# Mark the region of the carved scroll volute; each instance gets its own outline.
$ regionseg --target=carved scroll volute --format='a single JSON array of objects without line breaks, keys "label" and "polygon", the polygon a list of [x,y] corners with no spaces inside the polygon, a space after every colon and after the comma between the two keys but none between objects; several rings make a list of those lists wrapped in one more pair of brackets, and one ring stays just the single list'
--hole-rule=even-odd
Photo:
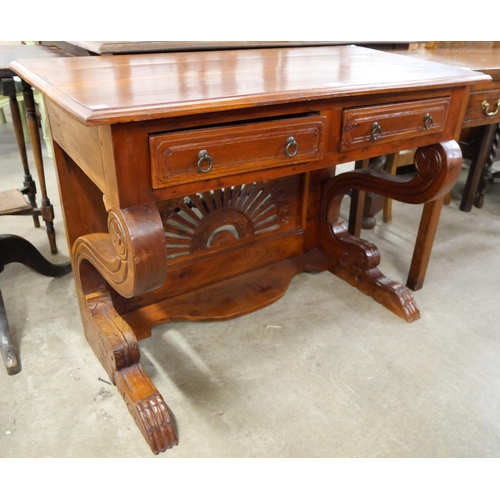
[{"label": "carved scroll volute", "polygon": [[[84,260],[89,261],[112,287],[124,297],[131,297],[142,294],[155,289],[163,284],[166,274],[166,252],[164,232],[160,215],[154,203],[120,210],[107,206],[108,214],[108,234],[102,233],[91,234],[78,238],[73,247],[73,258],[78,269]],[[82,285],[85,293],[93,292],[86,283],[82,278]]]},{"label": "carved scroll volute", "polygon": [[366,191],[399,201],[412,204],[420,204],[440,198],[449,192],[459,177],[462,164],[462,154],[459,146],[454,140],[417,149],[414,160],[416,175],[410,180],[386,173],[369,170],[358,170],[344,173],[331,179],[325,187],[321,213],[322,219],[333,223],[338,220],[341,201],[350,189]]}]

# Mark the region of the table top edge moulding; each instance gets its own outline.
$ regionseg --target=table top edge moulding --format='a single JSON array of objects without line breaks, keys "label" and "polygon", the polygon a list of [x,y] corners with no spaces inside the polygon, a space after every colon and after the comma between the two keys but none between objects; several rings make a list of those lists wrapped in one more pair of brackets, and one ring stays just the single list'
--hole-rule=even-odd
[{"label": "table top edge moulding", "polygon": [[[71,58],[69,63],[54,62],[50,66],[35,60],[19,60],[12,63],[12,67],[20,76],[60,105],[80,122],[88,126],[185,115],[193,113],[240,109],[257,105],[264,106],[368,94],[375,91],[380,93],[409,88],[445,88],[488,80],[484,74],[436,63],[422,62],[411,66],[401,65],[401,56],[356,46],[335,46],[238,50],[158,54],[150,54]],[[114,86],[123,78],[135,79],[141,87],[124,95]],[[70,79],[83,74],[87,77],[86,85],[78,89],[79,77],[74,81]],[[364,73],[360,83],[360,71]],[[152,82],[149,87],[144,81]]]},{"label": "table top edge moulding", "polygon": [[[168,407],[141,364],[138,341],[151,335],[154,326],[171,321],[228,320],[266,307],[284,295],[293,277],[302,272],[331,272],[409,323],[421,316],[409,288],[384,276],[379,269],[380,255],[375,245],[351,235],[339,217],[341,200],[351,190],[368,191],[406,203],[419,204],[441,200],[458,179],[463,159],[455,141],[472,85],[492,80],[489,76],[455,67],[411,60],[405,57],[353,46],[260,49],[89,57],[40,62],[16,61],[11,66],[46,96],[63,212],[82,321],[87,340],[122,397],[153,453],[160,453],[178,444],[177,429]],[[335,164],[415,148],[415,176],[410,179],[365,169],[335,175]]]}]

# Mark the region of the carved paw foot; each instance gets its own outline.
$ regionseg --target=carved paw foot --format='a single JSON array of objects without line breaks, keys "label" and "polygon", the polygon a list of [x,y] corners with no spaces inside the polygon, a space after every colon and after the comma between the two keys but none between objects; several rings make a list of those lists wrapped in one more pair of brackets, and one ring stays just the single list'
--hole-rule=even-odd
[{"label": "carved paw foot", "polygon": [[156,454],[163,452],[178,444],[177,434],[174,421],[164,400],[151,381],[140,364],[136,364],[115,374],[115,382],[135,422],[152,450]]},{"label": "carved paw foot", "polygon": [[409,289],[404,285],[391,280],[386,277],[377,269],[373,269],[363,273],[360,277],[358,283],[357,288],[364,293],[373,297],[374,300],[408,322],[412,322],[420,318],[420,312],[416,303]]},{"label": "carved paw foot", "polygon": [[384,276],[377,266],[380,262],[380,257],[377,247],[368,241],[352,236],[343,223],[339,222],[332,224],[322,220],[319,227],[319,246],[332,259],[333,263],[331,270],[334,274],[350,284],[408,322],[412,322],[420,318],[420,312],[410,291],[405,285],[395,282]]},{"label": "carved paw foot", "polygon": [[98,293],[91,297],[87,297],[86,335],[99,360],[124,399],[135,422],[155,455],[166,450],[178,444],[174,421],[164,400],[150,379],[139,361],[140,356],[137,339],[129,325],[114,309],[109,293]]}]

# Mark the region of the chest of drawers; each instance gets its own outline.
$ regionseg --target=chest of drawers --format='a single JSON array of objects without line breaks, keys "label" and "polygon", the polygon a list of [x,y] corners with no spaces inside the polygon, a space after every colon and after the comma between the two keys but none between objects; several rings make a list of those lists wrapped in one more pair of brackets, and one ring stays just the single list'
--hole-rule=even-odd
[{"label": "chest of drawers", "polygon": [[[157,323],[182,320],[223,320],[249,313],[274,302],[284,294],[292,278],[301,271],[332,272],[407,321],[417,320],[420,312],[407,288],[383,276],[377,267],[381,258],[375,245],[349,235],[339,216],[340,201],[350,189],[365,189],[409,203],[422,203],[445,195],[458,177],[462,157],[454,139],[464,118],[470,87],[490,78],[471,71],[428,63],[417,64],[402,57],[352,46],[224,51],[69,59],[48,64],[26,60],[13,63],[18,73],[45,95],[50,120],[63,209],[83,324],[87,339],[123,398],[153,452],[161,452],[178,443],[176,430],[164,400],[140,364],[138,340],[148,336]],[[419,147],[415,160],[417,175],[409,182],[392,176],[356,171],[334,176],[336,164],[407,149]]]}]

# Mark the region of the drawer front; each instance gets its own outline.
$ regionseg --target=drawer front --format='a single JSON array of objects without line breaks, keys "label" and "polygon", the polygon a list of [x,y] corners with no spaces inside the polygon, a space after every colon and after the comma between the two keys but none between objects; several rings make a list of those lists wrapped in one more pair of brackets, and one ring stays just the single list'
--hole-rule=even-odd
[{"label": "drawer front", "polygon": [[376,144],[411,138],[443,131],[445,126],[450,102],[450,97],[439,98],[393,104],[389,105],[371,106],[347,109],[343,111],[341,151],[345,151],[370,146]]},{"label": "drawer front", "polygon": [[469,125],[480,125],[490,123],[500,122],[500,88],[495,90],[476,92],[471,93],[467,110],[464,122]]},{"label": "drawer front", "polygon": [[153,188],[160,188],[240,173],[319,160],[323,155],[325,117],[319,116],[302,117],[255,123],[159,134],[150,136],[150,146]]}]

